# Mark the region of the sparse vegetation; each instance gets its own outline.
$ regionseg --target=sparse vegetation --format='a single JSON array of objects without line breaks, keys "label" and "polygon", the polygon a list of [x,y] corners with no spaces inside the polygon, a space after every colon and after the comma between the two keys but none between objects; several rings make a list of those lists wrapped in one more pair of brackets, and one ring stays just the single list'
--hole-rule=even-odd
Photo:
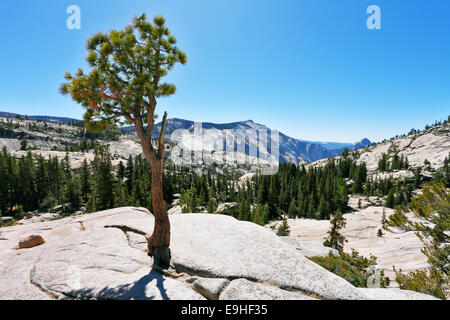
[{"label": "sparse vegetation", "polygon": [[421,219],[420,222],[413,222],[407,217],[405,213],[407,209],[403,207],[398,207],[395,212],[388,220],[388,225],[394,227],[398,227],[403,229],[416,231],[418,236],[424,245],[422,252],[427,256],[430,267],[428,270],[421,270],[404,274],[400,270],[396,270],[396,281],[404,288],[432,294],[441,298],[450,294],[449,288],[450,254],[450,191],[443,183],[432,183],[423,188],[421,193],[414,198],[411,206],[416,216]]},{"label": "sparse vegetation", "polygon": [[346,241],[345,237],[339,231],[346,226],[346,222],[344,217],[341,211],[337,210],[335,214],[332,217],[331,222],[331,228],[328,232],[329,236],[328,236],[323,244],[324,246],[333,248],[339,251],[339,252],[343,251],[344,245]]},{"label": "sparse vegetation", "polygon": [[[352,254],[349,254],[341,251],[339,255],[334,255],[331,251],[327,257],[315,257],[309,258],[314,262],[320,265],[326,269],[345,279],[355,286],[364,288],[367,287],[367,281],[372,274],[368,270],[370,266],[375,266],[376,264],[377,258],[373,256],[367,258],[360,255],[356,250],[352,250]],[[390,282],[389,278],[384,276],[384,272],[380,271],[380,286],[384,288],[388,286]]]}]

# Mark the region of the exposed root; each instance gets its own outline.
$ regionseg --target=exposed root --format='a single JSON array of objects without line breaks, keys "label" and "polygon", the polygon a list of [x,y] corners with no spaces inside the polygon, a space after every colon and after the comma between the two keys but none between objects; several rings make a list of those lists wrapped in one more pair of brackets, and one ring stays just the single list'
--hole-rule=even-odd
[{"label": "exposed root", "polygon": [[187,276],[189,275],[185,273],[177,273],[176,270],[175,270],[171,268],[169,270],[165,270],[157,266],[154,266],[153,269],[154,270],[162,274],[163,275],[176,279]]},{"label": "exposed root", "polygon": [[142,231],[128,226],[122,225],[108,225],[104,227],[107,228],[116,228],[122,231],[125,235],[127,239],[128,244],[131,248],[136,249],[142,251],[144,251],[134,246],[133,246],[130,240],[130,236],[129,236],[128,232],[137,233],[135,234],[143,235],[147,240],[149,236],[149,235]]},{"label": "exposed root", "polygon": [[150,236],[146,233],[145,232],[128,226],[122,225],[106,225],[105,228],[117,228],[123,231],[124,232],[132,232],[141,235],[145,236],[147,240]]}]

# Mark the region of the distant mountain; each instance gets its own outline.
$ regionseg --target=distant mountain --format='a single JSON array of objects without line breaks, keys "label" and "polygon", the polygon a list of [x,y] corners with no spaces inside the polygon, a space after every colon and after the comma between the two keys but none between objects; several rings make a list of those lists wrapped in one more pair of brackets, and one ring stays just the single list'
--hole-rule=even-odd
[{"label": "distant mountain", "polygon": [[35,120],[39,120],[51,122],[55,122],[67,124],[68,123],[78,122],[82,122],[82,120],[72,118],[64,117],[60,117],[40,115],[31,116],[27,115],[22,115],[14,113],[6,112],[1,112],[0,110],[0,117],[9,118],[15,118],[20,117],[24,119]]},{"label": "distant mountain", "polygon": [[[296,139],[288,136],[280,132],[279,150],[280,162],[310,162],[339,155],[346,148],[353,149],[372,144],[368,139],[364,139],[356,144],[348,143],[326,142],[315,142]],[[235,130],[240,129],[245,130],[252,129],[259,130],[267,130],[269,136],[271,133],[271,129],[261,124],[256,123],[251,120],[244,121],[221,124],[202,122],[202,130],[224,130],[231,129]],[[165,139],[170,141],[173,132],[178,129],[184,129],[192,133],[194,132],[194,122],[189,120],[175,118],[168,119],[166,124]],[[161,123],[156,124],[152,134],[154,138],[158,137],[161,127]],[[136,129],[132,126],[121,128],[125,133],[134,133]],[[256,139],[252,139],[245,144],[247,153],[251,144],[256,145]]]},{"label": "distant mountain", "polygon": [[351,149],[356,144],[350,143],[332,142],[328,142],[312,141],[308,141],[304,140],[304,142],[307,142],[321,145],[322,146],[328,150],[335,150],[342,149],[342,150],[346,148]]},{"label": "distant mountain", "polygon": [[[352,149],[358,149],[366,146],[370,146],[371,142],[367,139],[363,139],[356,143],[326,142],[308,141],[293,138],[279,132],[280,141],[279,142],[279,150],[280,162],[312,162],[317,160],[336,156],[342,153],[345,148]],[[270,137],[272,130],[264,125],[256,123],[251,120],[235,122],[221,124],[205,122],[202,123],[202,129],[210,132],[232,129],[234,130],[239,129],[246,130],[250,129],[259,130],[259,129],[266,130]],[[19,116],[24,119],[48,121],[59,123],[66,123],[81,122],[81,120],[67,117],[43,116],[39,115],[35,116],[23,115],[0,111],[0,117],[11,118],[16,118]],[[165,140],[171,140],[171,136],[174,131],[178,129],[184,129],[192,133],[194,132],[194,121],[176,118],[167,119],[165,135]],[[249,137],[249,141],[245,145],[246,154],[251,147],[256,147],[257,141],[256,137]],[[158,137],[161,127],[161,123],[156,124],[152,134],[154,138]],[[121,128],[124,133],[135,133],[134,125]]]},{"label": "distant mountain", "polygon": [[352,149],[358,149],[363,148],[367,146],[371,146],[372,145],[371,141],[366,138],[364,138],[353,145]]}]

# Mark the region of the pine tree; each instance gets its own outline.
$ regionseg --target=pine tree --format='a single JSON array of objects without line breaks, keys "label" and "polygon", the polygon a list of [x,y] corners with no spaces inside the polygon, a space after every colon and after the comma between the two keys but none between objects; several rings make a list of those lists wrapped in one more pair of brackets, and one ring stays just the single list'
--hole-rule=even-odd
[{"label": "pine tree", "polygon": [[90,171],[89,166],[86,159],[85,159],[82,164],[80,174],[81,192],[82,200],[85,202],[89,201],[88,200],[88,194],[89,194],[91,190],[90,185]]},{"label": "pine tree", "polygon": [[277,235],[280,236],[289,236],[290,234],[290,228],[287,220],[285,216],[283,216],[282,222],[280,226],[278,227],[277,231]]},{"label": "pine tree", "polygon": [[98,147],[95,151],[95,156],[93,165],[94,171],[95,185],[96,207],[99,210],[105,210],[114,207],[114,197],[113,193],[114,185],[114,178],[112,170],[111,156],[107,147],[103,147]]},{"label": "pine tree", "polygon": [[378,229],[377,234],[378,237],[382,237],[383,236],[382,229]]},{"label": "pine tree", "polygon": [[20,146],[20,150],[25,151],[28,149],[28,144],[27,140],[23,139],[22,141],[21,139]]},{"label": "pine tree", "polygon": [[117,168],[117,179],[122,182],[124,180],[125,176],[125,167],[122,161],[120,161]]},{"label": "pine tree", "polygon": [[80,207],[81,203],[81,188],[79,179],[75,177],[70,177],[66,186],[66,194],[65,198],[66,198],[69,204],[71,212],[76,210]]},{"label": "pine tree", "polygon": [[288,213],[289,218],[294,218],[298,216],[298,210],[296,204],[296,202],[294,198],[292,198],[292,199],[289,206]]},{"label": "pine tree", "polygon": [[394,208],[395,206],[395,200],[394,191],[395,190],[391,189],[388,194],[386,200],[386,207],[390,208]]},{"label": "pine tree", "polygon": [[162,80],[177,63],[185,64],[187,60],[186,55],[176,47],[176,39],[170,33],[162,16],[156,16],[151,24],[144,14],[139,17],[134,17],[132,24],[120,31],[113,30],[107,33],[99,33],[90,37],[86,46],[89,52],[87,58],[91,71],[85,74],[80,68],[75,75],[66,72],[65,77],[67,81],[61,88],[61,94],[68,94],[85,108],[84,123],[90,131],[104,131],[113,124],[126,122],[135,126],[144,154],[151,167],[152,177],[151,182],[152,204],[155,221],[153,233],[148,239],[149,254],[154,256],[154,266],[168,268],[170,257],[170,223],[163,194],[162,179],[162,163],[164,155],[164,134],[167,117],[167,112],[163,117],[157,148],[152,145],[152,137],[157,99],[174,94],[176,89],[173,84],[163,83]]},{"label": "pine tree", "polygon": [[126,183],[127,189],[129,194],[131,194],[133,188],[134,182],[134,173],[135,171],[134,166],[133,159],[131,155],[129,155],[129,157],[127,161],[126,167],[124,175],[126,179]]},{"label": "pine tree", "polygon": [[320,219],[328,219],[330,212],[329,214],[330,209],[328,204],[323,194],[322,196],[319,203],[318,210],[317,208],[318,214]]},{"label": "pine tree", "polygon": [[328,232],[329,236],[328,236],[323,244],[325,246],[333,248],[341,252],[343,250],[346,240],[344,236],[340,234],[340,230],[346,226],[346,222],[345,218],[340,210],[337,210],[333,216],[330,222],[331,224],[331,228]]}]

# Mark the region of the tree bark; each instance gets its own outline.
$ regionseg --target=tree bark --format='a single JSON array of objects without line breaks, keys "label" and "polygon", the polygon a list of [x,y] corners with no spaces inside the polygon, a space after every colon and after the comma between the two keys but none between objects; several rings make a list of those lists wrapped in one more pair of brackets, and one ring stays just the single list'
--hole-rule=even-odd
[{"label": "tree bark", "polygon": [[170,245],[170,224],[165,203],[163,196],[162,181],[162,159],[157,158],[151,162],[152,177],[151,184],[152,201],[154,220],[155,218],[153,234],[148,239],[148,255],[154,257],[154,267],[165,269],[169,268],[171,255],[169,247]]},{"label": "tree bark", "polygon": [[165,124],[167,117],[167,113],[164,114],[163,122],[159,139],[158,151],[152,146],[151,135],[153,127],[153,115],[154,105],[149,111],[148,118],[149,122],[145,130],[141,118],[136,117],[135,122],[136,131],[139,137],[144,154],[151,167],[151,185],[152,203],[154,219],[154,229],[152,235],[146,237],[148,244],[148,255],[154,257],[153,267],[160,270],[169,268],[171,256],[169,247],[170,245],[170,223],[163,195],[162,177],[163,169],[164,145],[163,140]]}]

